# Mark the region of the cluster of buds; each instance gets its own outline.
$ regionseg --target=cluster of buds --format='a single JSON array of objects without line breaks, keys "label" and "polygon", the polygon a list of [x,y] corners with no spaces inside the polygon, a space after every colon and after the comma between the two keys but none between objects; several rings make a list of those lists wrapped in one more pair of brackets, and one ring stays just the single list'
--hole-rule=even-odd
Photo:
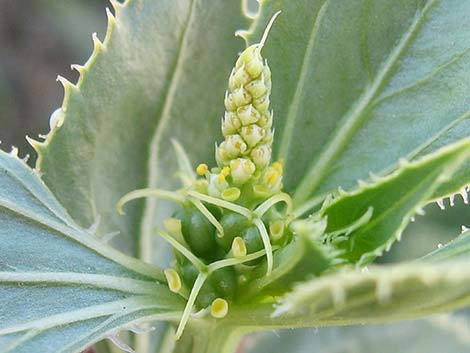
[{"label": "cluster of buds", "polygon": [[273,130],[272,131],[273,113],[269,110],[271,87],[271,72],[267,63],[261,56],[262,42],[250,46],[241,53],[230,75],[228,87],[225,98],[225,114],[222,120],[222,132],[225,140],[217,146],[215,155],[218,166],[209,172],[206,165],[200,165],[197,170],[198,174],[206,176],[208,182],[207,193],[212,196],[228,199],[233,202],[239,197],[241,188],[247,184],[251,184],[254,192],[260,197],[268,197],[280,191],[282,186],[282,162],[276,162],[270,165],[272,152]]}]

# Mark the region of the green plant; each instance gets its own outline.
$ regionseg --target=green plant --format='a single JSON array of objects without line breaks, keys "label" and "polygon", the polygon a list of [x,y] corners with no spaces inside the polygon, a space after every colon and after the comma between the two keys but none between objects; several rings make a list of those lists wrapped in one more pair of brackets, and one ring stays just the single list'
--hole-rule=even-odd
[{"label": "green plant", "polygon": [[[94,35],[95,50],[85,66],[73,66],[81,73],[77,86],[59,77],[65,89],[64,105],[51,116],[51,130],[43,142],[31,141],[39,156],[35,172],[15,155],[0,152],[0,291],[0,345],[4,352],[77,352],[107,336],[123,349],[144,352],[233,352],[243,334],[257,330],[385,322],[413,318],[468,306],[470,300],[469,235],[466,231],[453,242],[421,258],[403,263],[367,266],[391,247],[414,216],[422,214],[424,205],[460,193],[465,200],[470,177],[469,101],[470,75],[468,15],[470,4],[459,0],[399,1],[265,0],[256,19],[248,16],[239,1],[169,1],[129,0],[122,4],[113,1],[115,16],[108,10],[108,31],[103,43]],[[145,333],[140,324],[159,321],[169,322],[155,334]],[[228,77],[239,52],[243,50],[229,79],[221,137],[218,131]],[[267,37],[262,35],[276,11],[283,10]],[[241,28],[251,28],[238,34],[247,41],[247,50],[233,33]],[[167,242],[172,245],[175,260],[169,265]],[[100,344],[99,351],[114,352],[113,345]],[[125,216],[116,212],[128,201],[146,197],[125,205]],[[273,118],[269,103],[274,111],[275,138],[271,129]],[[118,338],[118,331],[135,332]],[[214,154],[213,144],[224,139]]]}]

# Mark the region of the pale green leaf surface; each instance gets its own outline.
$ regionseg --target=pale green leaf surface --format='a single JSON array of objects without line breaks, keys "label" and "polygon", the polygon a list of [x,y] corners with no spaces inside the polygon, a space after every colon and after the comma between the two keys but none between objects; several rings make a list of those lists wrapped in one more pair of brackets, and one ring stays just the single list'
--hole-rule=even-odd
[{"label": "pale green leaf surface", "polygon": [[333,353],[415,353],[419,352],[436,353],[462,353],[468,351],[470,347],[470,334],[467,321],[454,315],[444,314],[425,319],[399,323],[346,327],[337,327],[291,330],[255,334],[245,339],[245,347],[255,346],[246,353],[283,353],[287,352],[296,353],[324,352]]},{"label": "pale green leaf surface", "polygon": [[76,352],[112,331],[144,317],[163,318],[173,318],[181,308],[182,302],[170,292],[165,284],[161,283],[163,277],[161,271],[118,252],[102,242],[90,232],[80,228],[60,205],[35,173],[22,161],[16,157],[0,151],[0,346],[3,352]]},{"label": "pale green leaf surface", "polygon": [[403,230],[410,220],[426,203],[429,198],[442,183],[450,180],[454,172],[468,159],[470,151],[470,140],[465,140],[459,143],[443,148],[424,158],[410,163],[406,162],[393,173],[383,178],[378,178],[368,185],[361,186],[353,192],[341,194],[333,201],[324,207],[322,214],[328,218],[328,224],[326,232],[330,233],[345,228],[361,217],[369,208],[373,209],[372,216],[368,222],[349,234],[345,234],[343,240],[338,243],[338,247],[345,251],[342,257],[353,263],[366,264],[389,248],[396,239],[400,237]]},{"label": "pale green leaf surface", "polygon": [[[369,178],[369,172],[380,173],[392,170],[401,156],[410,158],[429,152],[438,147],[437,140],[445,138],[446,143],[454,142],[469,131],[465,122],[468,117],[470,102],[470,28],[467,24],[470,2],[457,0],[430,0],[426,1],[402,0],[391,2],[387,0],[370,1],[312,0],[292,1],[284,0],[262,2],[260,17],[248,38],[249,43],[256,42],[272,14],[279,9],[283,11],[271,31],[264,52],[273,72],[272,102],[275,115],[277,156],[286,160],[285,184],[288,191],[295,191],[295,200],[298,205],[312,197],[323,195],[339,186],[350,190],[357,180]],[[448,184],[447,189],[454,192],[462,185],[462,181]],[[469,174],[464,170],[466,181]]]},{"label": "pale green leaf surface", "polygon": [[126,217],[118,216],[114,206],[122,195],[137,188],[154,187],[174,187],[177,180],[174,176],[177,168],[170,138],[176,138],[186,148],[193,163],[213,161],[214,143],[220,134],[220,119],[224,111],[223,100],[229,74],[239,50],[243,49],[243,41],[233,35],[238,28],[247,26],[248,19],[243,15],[240,1],[208,2],[204,0],[127,0],[124,5],[117,5],[116,17],[109,17],[108,30],[104,44],[96,41],[94,53],[81,71],[81,77],[77,86],[65,84],[64,113],[64,124],[50,133],[45,144],[37,146],[39,153],[38,166],[43,174],[45,182],[80,225],[88,226],[101,217],[100,233],[122,231],[112,243],[122,250],[142,257],[149,262],[158,257],[158,251],[152,246],[153,228],[157,220],[169,213],[168,204],[156,211],[157,204],[154,200],[134,202],[126,207]]},{"label": "pale green leaf surface", "polygon": [[361,270],[347,270],[300,284],[289,294],[283,298],[280,305],[276,310],[270,325],[274,326],[278,325],[288,327],[292,325],[297,327],[310,326],[342,325],[360,323],[388,322],[413,318],[464,307],[470,305],[470,275],[468,271],[468,260],[450,263],[434,264],[417,264],[409,263],[397,265],[370,267],[367,271]]}]

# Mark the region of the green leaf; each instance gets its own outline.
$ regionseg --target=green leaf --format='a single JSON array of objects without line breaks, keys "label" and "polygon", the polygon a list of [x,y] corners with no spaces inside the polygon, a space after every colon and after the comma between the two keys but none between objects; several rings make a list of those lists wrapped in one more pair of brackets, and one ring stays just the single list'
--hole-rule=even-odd
[{"label": "green leaf", "polygon": [[424,256],[421,260],[434,262],[438,262],[452,260],[466,260],[470,259],[470,232],[467,230],[454,240],[432,252]]},{"label": "green leaf", "polygon": [[415,318],[468,306],[470,302],[470,275],[467,270],[469,263],[464,261],[438,264],[428,264],[406,263],[398,265],[372,267],[367,270],[348,270],[309,281],[298,285],[293,292],[284,297],[270,320],[266,319],[265,324],[270,326],[289,327],[321,326],[386,322]]},{"label": "green leaf", "polygon": [[[441,1],[435,0],[362,1],[320,0],[267,0],[262,3],[260,17],[247,35],[248,43],[256,42],[272,14],[280,9],[282,13],[272,29],[264,50],[273,74],[273,88],[272,99],[277,135],[276,156],[286,160],[284,181],[288,191],[295,192],[295,202],[299,205],[312,198],[319,197],[339,186],[349,190],[357,180],[369,178],[369,171],[378,174],[390,172],[402,156],[409,159],[426,154],[437,148],[441,139],[447,145],[470,133],[468,123],[470,100],[470,28],[467,24],[470,2],[456,0]],[[466,180],[447,183],[445,193],[456,192],[461,185],[470,181],[466,166],[462,172]]]},{"label": "green leaf", "polygon": [[34,172],[22,161],[15,156],[0,151],[0,333],[0,346],[3,352],[77,352],[115,330],[145,318],[164,319],[177,317],[183,303],[168,290],[160,270],[124,255],[108,246],[89,231],[82,229],[75,223]]},{"label": "green leaf", "polygon": [[160,218],[169,216],[171,209],[168,204],[157,203],[153,200],[134,202],[126,208],[126,217],[119,216],[115,210],[116,203],[124,194],[135,189],[149,187],[174,187],[177,180],[174,176],[177,168],[170,140],[176,137],[188,150],[193,163],[213,161],[214,142],[220,135],[220,118],[224,110],[223,100],[229,74],[239,50],[243,49],[243,41],[234,36],[235,30],[248,25],[248,20],[243,13],[240,1],[210,2],[202,0],[161,1],[147,0],[127,0],[124,5],[114,2],[116,17],[109,13],[107,34],[103,44],[94,36],[94,51],[87,63],[78,69],[81,75],[77,86],[63,80],[65,95],[62,109],[63,125],[57,124],[43,144],[34,144],[39,153],[38,166],[46,183],[80,225],[86,227],[101,218],[100,235],[118,230],[122,233],[113,241],[113,245],[130,254],[138,256],[149,262],[158,260],[160,253],[154,243],[153,227]]},{"label": "green leaf", "polygon": [[344,251],[342,257],[349,261],[360,265],[367,264],[384,251],[389,249],[395,240],[400,238],[403,230],[415,214],[419,212],[436,189],[444,182],[450,180],[454,172],[468,159],[470,151],[470,140],[467,139],[453,145],[441,149],[432,154],[411,163],[402,160],[401,167],[391,174],[385,177],[376,179],[372,184],[363,185],[351,193],[342,193],[322,210],[322,215],[328,218],[327,233],[337,233],[352,224],[372,207],[372,215],[368,221],[358,228],[331,240],[335,244]]},{"label": "green leaf", "polygon": [[388,324],[342,327],[335,327],[278,331],[252,335],[247,340],[253,348],[249,349],[247,353],[280,353],[289,352],[294,353],[317,352],[342,353],[379,353],[414,353],[418,352],[437,353],[459,353],[467,351],[470,343],[470,334],[467,329],[468,325],[465,318],[454,315],[444,314],[421,320]]}]

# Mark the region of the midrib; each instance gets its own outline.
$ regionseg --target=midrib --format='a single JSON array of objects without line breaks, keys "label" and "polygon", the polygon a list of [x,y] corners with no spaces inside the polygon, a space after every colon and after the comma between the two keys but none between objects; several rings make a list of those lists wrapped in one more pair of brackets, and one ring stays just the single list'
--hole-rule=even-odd
[{"label": "midrib", "polygon": [[299,109],[301,96],[304,89],[307,77],[307,73],[309,66],[309,62],[312,54],[317,33],[322,19],[329,4],[329,0],[327,0],[321,7],[314,22],[309,36],[309,40],[304,54],[299,76],[299,80],[295,90],[294,96],[287,113],[286,122],[282,136],[278,156],[278,158],[287,161],[288,154]]},{"label": "midrib", "polygon": [[[182,73],[181,68],[182,62],[185,57],[184,53],[187,45],[188,30],[192,21],[196,0],[191,0],[191,4],[176,56],[176,60],[168,87],[164,100],[160,120],[156,127],[154,135],[151,142],[148,165],[147,187],[151,188],[157,186],[158,172],[158,167],[159,161],[158,156],[160,149],[160,143],[163,136],[163,132],[170,119],[170,113],[176,90]],[[153,233],[155,211],[156,207],[156,200],[149,198],[145,202],[145,206],[142,219],[140,238],[138,244],[139,258],[148,263],[152,262],[153,249],[150,245],[150,241]]]},{"label": "midrib", "polygon": [[298,205],[302,204],[322,181],[327,174],[328,168],[332,161],[336,159],[350,141],[359,127],[365,120],[364,112],[376,96],[388,77],[396,63],[408,46],[421,25],[423,20],[436,2],[436,0],[431,0],[415,19],[409,28],[404,34],[379,71],[375,79],[362,95],[351,110],[341,119],[335,132],[324,150],[311,165],[299,185],[294,195],[294,203]]}]

